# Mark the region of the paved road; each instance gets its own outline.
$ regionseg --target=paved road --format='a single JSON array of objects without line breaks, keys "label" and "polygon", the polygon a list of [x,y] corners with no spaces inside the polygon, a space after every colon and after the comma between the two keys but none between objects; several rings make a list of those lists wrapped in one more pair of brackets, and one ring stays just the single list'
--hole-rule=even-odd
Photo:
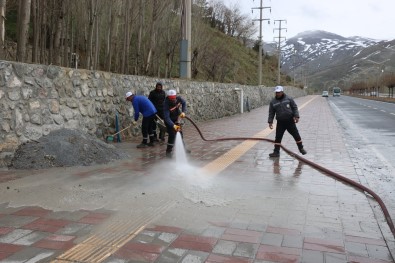
[{"label": "paved road", "polygon": [[351,97],[343,96],[342,97],[328,98],[329,103],[334,113],[346,136],[348,148],[353,156],[353,161],[356,167],[365,176],[367,185],[378,194],[382,198],[389,210],[392,218],[395,219],[395,104]]},{"label": "paved road", "polygon": [[[185,128],[186,146],[193,151],[186,162],[165,159],[165,144],[146,149],[136,149],[137,140],[114,145],[129,152],[131,158],[105,165],[86,167],[58,168],[36,171],[0,171],[0,261],[5,262],[101,262],[110,263],[143,262],[208,262],[244,262],[248,263],[281,262],[344,263],[349,262],[394,263],[395,241],[376,203],[363,193],[312,168],[282,151],[280,158],[267,158],[274,146],[266,142],[244,141],[207,142],[202,140],[194,128],[187,124]],[[347,146],[349,141],[326,99],[319,96],[307,96],[296,100],[302,114],[298,125],[307,151],[306,158],[358,182],[364,182],[369,179],[357,169],[354,153]],[[274,138],[274,132],[267,127],[268,106],[244,114],[198,123],[206,138],[249,137]],[[291,136],[287,134],[282,143],[297,154],[297,147]]]}]

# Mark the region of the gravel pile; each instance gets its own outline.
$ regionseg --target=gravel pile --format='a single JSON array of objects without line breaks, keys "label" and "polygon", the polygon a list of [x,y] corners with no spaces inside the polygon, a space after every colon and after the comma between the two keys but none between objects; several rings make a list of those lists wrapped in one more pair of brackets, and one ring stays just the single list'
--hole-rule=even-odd
[{"label": "gravel pile", "polygon": [[75,130],[65,129],[61,129],[52,132],[46,136],[41,137],[39,140],[21,144],[16,151],[13,159],[9,168],[18,169],[40,169],[54,167],[87,166],[95,164],[103,164],[115,160],[127,158],[127,154],[117,149],[112,145],[106,143],[93,136]]}]

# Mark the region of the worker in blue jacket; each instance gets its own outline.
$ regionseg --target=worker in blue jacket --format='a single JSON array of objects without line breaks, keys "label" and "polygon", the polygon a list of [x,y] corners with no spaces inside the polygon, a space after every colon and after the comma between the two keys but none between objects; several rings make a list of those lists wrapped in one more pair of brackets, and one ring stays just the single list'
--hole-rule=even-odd
[{"label": "worker in blue jacket", "polygon": [[[143,115],[142,124],[142,133],[143,139],[141,144],[137,145],[137,148],[145,148],[150,146],[154,146],[154,141],[153,124],[157,111],[155,107],[152,103],[147,97],[139,95],[135,95],[131,92],[127,92],[125,96],[126,100],[131,102],[134,109],[134,125],[137,121],[140,113]],[[148,144],[148,138],[150,142]]]}]

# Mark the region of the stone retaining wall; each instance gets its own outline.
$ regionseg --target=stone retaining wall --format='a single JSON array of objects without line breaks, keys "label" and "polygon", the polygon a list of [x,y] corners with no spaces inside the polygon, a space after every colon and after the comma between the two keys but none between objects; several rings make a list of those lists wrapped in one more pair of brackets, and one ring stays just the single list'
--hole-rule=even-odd
[{"label": "stone retaining wall", "polygon": [[[124,96],[128,90],[138,94],[148,95],[158,81],[162,81],[165,90],[176,89],[179,94],[186,99],[188,106],[188,116],[196,121],[200,121],[219,118],[240,113],[241,107],[241,94],[243,93],[243,106],[244,110],[257,108],[267,104],[273,96],[273,87],[262,87],[206,82],[191,81],[176,79],[160,79],[141,76],[123,75],[98,71],[79,70],[54,66],[28,64],[4,61],[0,61],[0,167],[8,166],[17,147],[22,143],[36,140],[54,130],[65,128],[76,129],[103,139],[108,135],[115,133],[115,116],[118,115],[121,128],[130,124],[132,111],[131,104],[125,101]],[[306,95],[304,91],[297,88],[286,87],[286,93],[291,96],[298,97]]]}]

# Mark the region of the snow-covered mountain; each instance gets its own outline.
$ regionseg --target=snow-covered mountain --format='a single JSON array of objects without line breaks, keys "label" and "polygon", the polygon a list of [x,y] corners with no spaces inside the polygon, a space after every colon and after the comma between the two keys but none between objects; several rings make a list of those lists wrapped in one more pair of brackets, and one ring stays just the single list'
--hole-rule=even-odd
[{"label": "snow-covered mountain", "polygon": [[328,67],[328,66],[337,64],[342,61],[347,57],[352,57],[358,54],[362,50],[372,45],[376,45],[379,42],[372,39],[357,37],[353,37],[347,38],[331,33],[323,31],[305,31],[286,41],[285,46],[282,47],[282,67],[283,71],[288,72],[294,68],[304,65],[308,62],[311,73],[319,71]]},{"label": "snow-covered mountain", "polygon": [[[325,86],[328,82],[333,83],[352,74],[356,67],[370,67],[375,66],[374,61],[379,62],[395,55],[395,52],[389,52],[385,50],[394,45],[389,42],[376,40],[359,36],[345,37],[325,31],[305,31],[283,42],[281,49],[281,71],[296,79],[297,83],[302,83],[306,85]],[[273,43],[264,46],[264,49],[269,52],[273,52]],[[372,59],[374,62],[367,62]],[[322,88],[316,88],[318,91]]]}]

